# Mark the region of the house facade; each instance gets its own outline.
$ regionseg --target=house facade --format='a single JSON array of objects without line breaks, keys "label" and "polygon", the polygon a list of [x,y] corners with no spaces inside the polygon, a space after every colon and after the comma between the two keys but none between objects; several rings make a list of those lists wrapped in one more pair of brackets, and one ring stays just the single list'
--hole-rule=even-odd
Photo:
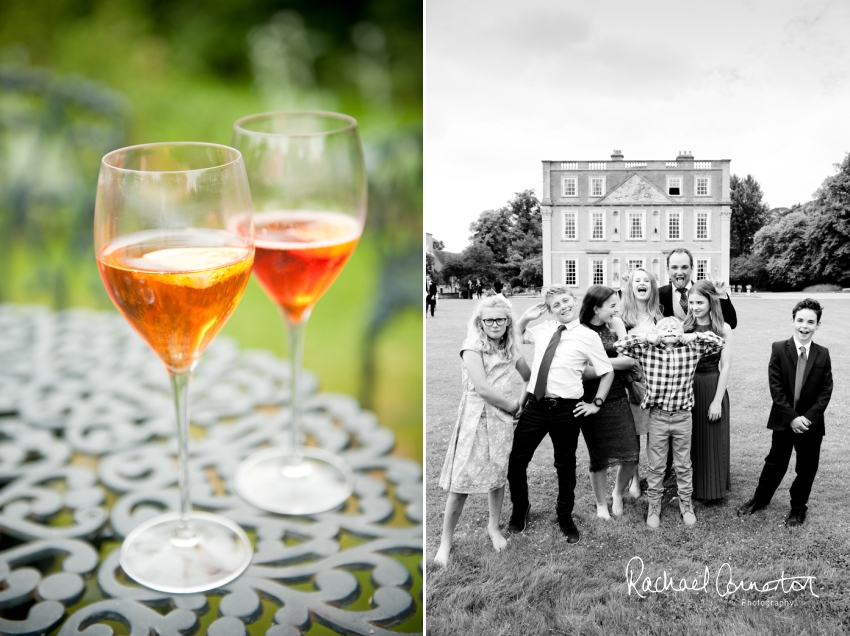
[{"label": "house facade", "polygon": [[680,153],[675,160],[648,160],[626,161],[621,151],[614,151],[609,161],[543,161],[542,214],[544,286],[566,285],[581,293],[594,283],[616,288],[622,287],[622,275],[637,267],[644,267],[655,275],[660,285],[667,284],[666,257],[674,249],[685,246],[694,256],[694,281],[709,276],[724,281],[729,281],[731,204],[730,197],[730,160],[695,160],[690,152]]}]

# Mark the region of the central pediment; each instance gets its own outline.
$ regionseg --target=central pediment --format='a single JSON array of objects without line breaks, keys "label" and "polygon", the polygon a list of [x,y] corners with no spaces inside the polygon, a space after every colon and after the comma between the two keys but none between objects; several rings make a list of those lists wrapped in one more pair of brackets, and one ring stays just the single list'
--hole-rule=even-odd
[{"label": "central pediment", "polygon": [[595,205],[606,204],[656,204],[675,203],[662,190],[638,174],[633,174],[627,180],[595,202]]}]

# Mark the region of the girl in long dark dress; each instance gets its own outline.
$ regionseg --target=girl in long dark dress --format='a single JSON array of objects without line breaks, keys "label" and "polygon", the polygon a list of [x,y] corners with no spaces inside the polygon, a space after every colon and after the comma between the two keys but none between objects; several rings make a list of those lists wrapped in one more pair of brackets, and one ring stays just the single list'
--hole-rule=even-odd
[{"label": "girl in long dark dress", "polygon": [[[607,469],[616,465],[623,467],[618,472],[612,495],[612,512],[616,515],[622,514],[623,508],[622,502],[623,492],[632,476],[639,458],[639,446],[635,432],[635,426],[625,382],[620,372],[631,368],[636,361],[624,356],[618,356],[613,344],[626,335],[625,326],[618,316],[619,296],[613,289],[595,284],[589,288],[583,299],[579,321],[598,334],[615,370],[615,377],[604,404],[598,412],[582,424],[582,433],[586,443],[590,459],[591,483],[596,501],[597,517],[610,520],[607,503]],[[597,392],[598,380],[590,379],[593,374],[586,370],[584,383],[585,395],[584,401],[589,402]]]},{"label": "girl in long dark dress", "polygon": [[701,332],[710,331],[724,338],[726,344],[721,353],[704,357],[699,361],[694,379],[694,405],[692,411],[692,433],[691,456],[693,471],[693,498],[705,501],[718,501],[724,497],[730,485],[730,407],[727,388],[731,366],[731,328],[724,322],[718,294],[713,284],[707,280],[700,280],[692,286],[688,294],[689,312],[683,326],[685,332]]}]

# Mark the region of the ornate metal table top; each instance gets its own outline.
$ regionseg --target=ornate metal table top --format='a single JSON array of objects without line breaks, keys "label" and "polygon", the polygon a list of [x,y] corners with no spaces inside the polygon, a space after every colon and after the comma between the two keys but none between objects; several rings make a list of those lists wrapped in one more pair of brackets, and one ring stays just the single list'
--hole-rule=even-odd
[{"label": "ornate metal table top", "polygon": [[344,509],[305,517],[284,517],[254,509],[235,495],[229,485],[239,461],[258,448],[288,442],[288,365],[266,351],[240,351],[232,341],[220,336],[203,355],[192,384],[191,486],[193,506],[231,518],[248,532],[256,549],[250,568],[234,582],[206,594],[170,595],[142,588],[124,575],[117,561],[121,541],[139,522],[178,507],[174,413],[167,376],[159,360],[117,315],[78,310],[55,313],[41,308],[0,305],[0,634],[44,634],[106,636],[112,633],[175,635],[183,634],[295,636],[304,633],[385,634],[422,631],[422,467],[415,461],[389,455],[395,436],[349,396],[317,392],[318,379],[306,371],[302,389],[306,395],[304,426],[311,443],[342,455],[357,473],[356,486]]}]

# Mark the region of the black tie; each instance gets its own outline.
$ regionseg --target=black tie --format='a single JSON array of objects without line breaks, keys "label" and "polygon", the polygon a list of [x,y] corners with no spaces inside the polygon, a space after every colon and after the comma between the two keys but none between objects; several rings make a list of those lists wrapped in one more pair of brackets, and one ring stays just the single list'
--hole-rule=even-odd
[{"label": "black tie", "polygon": [[567,328],[563,325],[559,325],[553,334],[549,342],[542,358],[535,386],[534,395],[538,401],[545,395],[549,370],[563,331]]},{"label": "black tie", "polygon": [[804,374],[807,360],[805,347],[799,347],[799,353],[796,370],[794,394],[794,408],[796,409],[800,396],[802,387]]},{"label": "black tie", "polygon": [[685,288],[681,288],[679,291],[679,303],[685,315],[689,314],[688,313],[688,301]]}]

